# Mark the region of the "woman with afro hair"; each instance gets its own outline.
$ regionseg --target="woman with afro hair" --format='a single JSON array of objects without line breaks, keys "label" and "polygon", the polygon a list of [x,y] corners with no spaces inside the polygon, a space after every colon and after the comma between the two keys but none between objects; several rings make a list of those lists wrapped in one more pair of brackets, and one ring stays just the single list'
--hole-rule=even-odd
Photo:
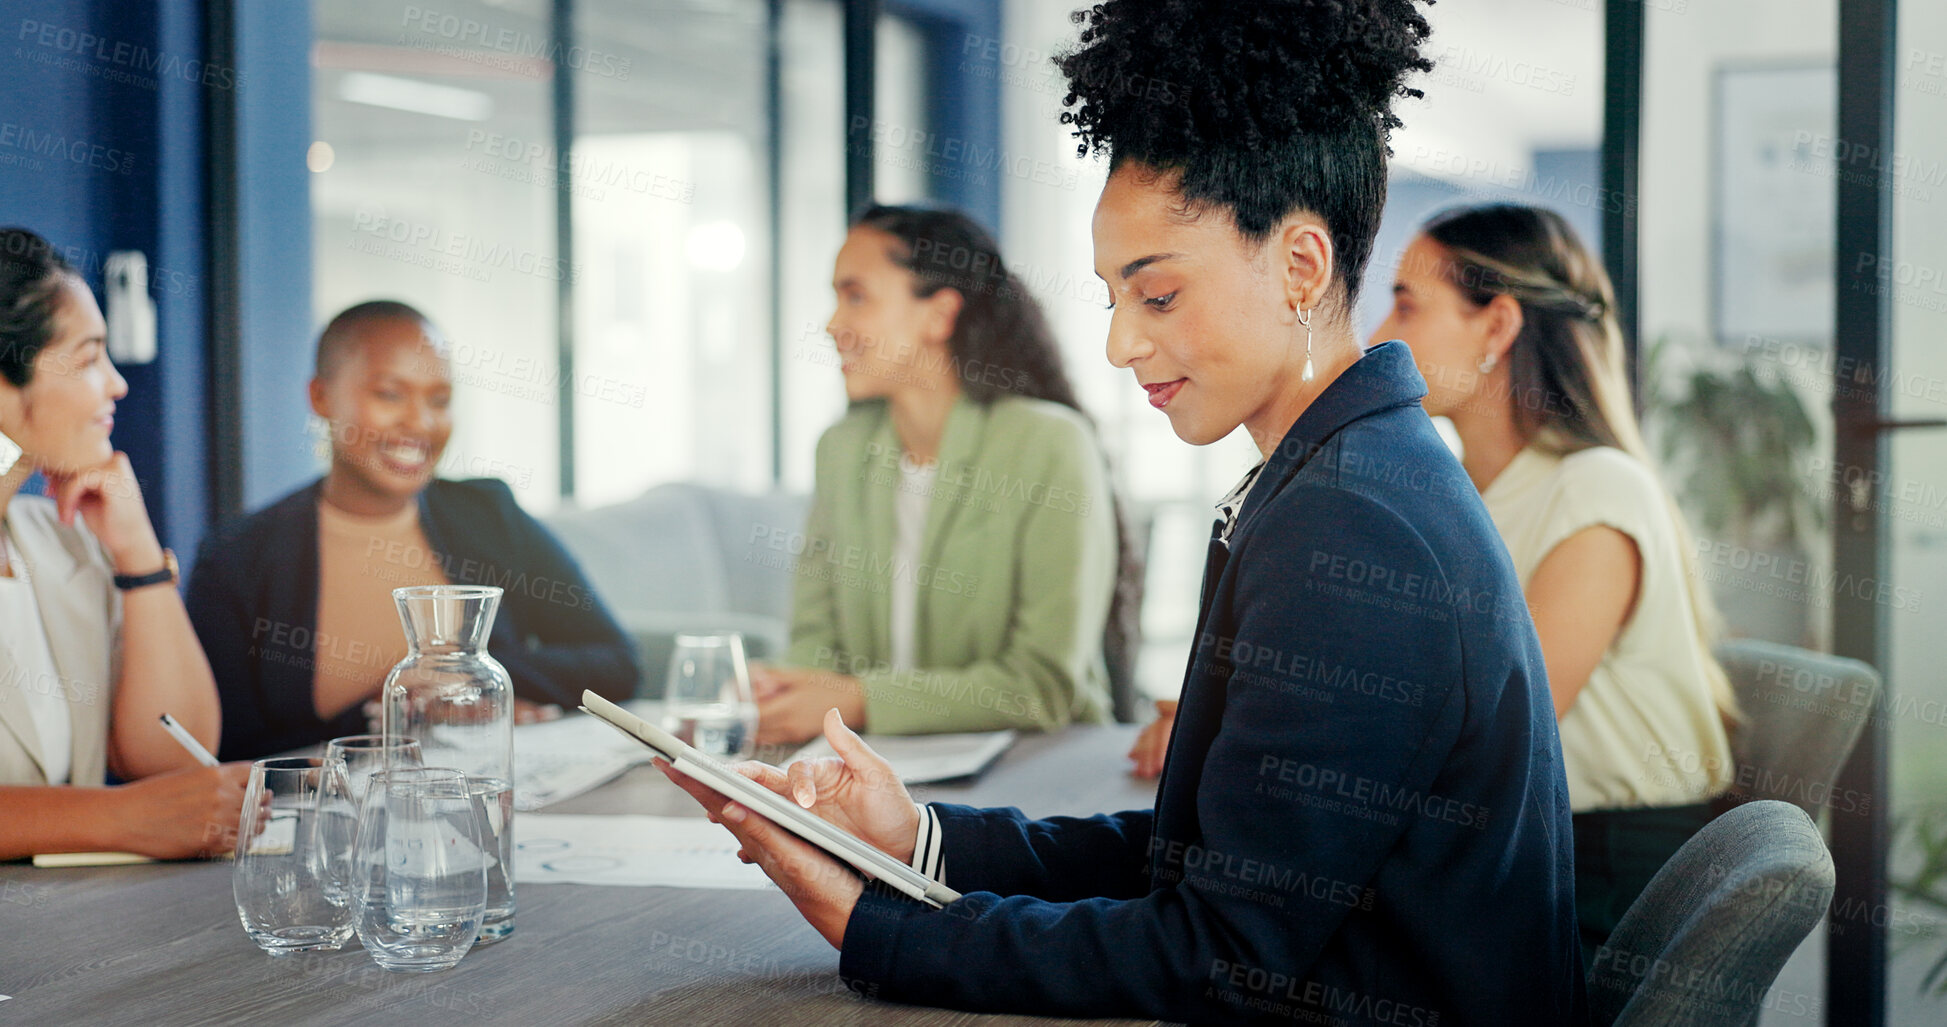
[{"label": "woman with afro hair", "polygon": [[[1016,811],[914,804],[834,714],[825,726],[839,758],[745,772],[912,863],[964,896],[940,911],[867,887],[818,851],[674,772],[841,954],[840,974],[862,994],[962,1009],[1215,1023],[1578,1024],[1586,1017],[1574,912],[1569,802],[1542,656],[1511,562],[1477,493],[1419,405],[1426,386],[1400,341],[1360,350],[1349,317],[1383,206],[1392,106],[1422,58],[1428,26],[1413,0],[1108,0],[1078,14],[1080,45],[1057,60],[1070,85],[1065,121],[1112,169],[1094,214],[1095,267],[1115,301],[1107,347],[1185,442],[1207,445],[1245,427],[1265,457],[1218,506],[1181,704],[1153,810],[1032,821]],[[1170,82],[1170,103],[1130,83]]]}]

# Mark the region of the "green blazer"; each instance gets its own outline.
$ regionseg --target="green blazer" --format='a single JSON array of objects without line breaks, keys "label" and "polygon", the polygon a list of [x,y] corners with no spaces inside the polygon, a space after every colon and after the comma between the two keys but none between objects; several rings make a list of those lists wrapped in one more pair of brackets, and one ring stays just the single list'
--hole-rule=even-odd
[{"label": "green blazer", "polygon": [[[815,491],[797,567],[791,642],[785,663],[854,675],[866,685],[867,728],[875,733],[920,733],[1018,728],[1046,731],[1074,722],[1104,722],[1110,708],[1101,645],[1117,567],[1116,533],[1104,460],[1086,419],[1065,406],[1009,396],[983,406],[962,396],[949,413],[917,565],[901,566],[894,556],[894,498],[902,483],[899,445],[884,401],[861,402],[822,436],[817,450]],[[894,576],[911,574],[917,582],[913,670],[891,669],[890,614]]]}]

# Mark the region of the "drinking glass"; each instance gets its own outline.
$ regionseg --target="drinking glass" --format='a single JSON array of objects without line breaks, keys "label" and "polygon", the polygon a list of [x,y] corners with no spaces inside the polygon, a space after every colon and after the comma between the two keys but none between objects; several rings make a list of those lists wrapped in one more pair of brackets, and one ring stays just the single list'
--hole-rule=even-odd
[{"label": "drinking glass", "polygon": [[351,867],[359,809],[373,774],[396,767],[424,766],[418,740],[407,737],[389,740],[383,735],[351,735],[329,740],[324,757],[326,775],[316,823],[318,844],[325,857],[327,898],[340,905],[350,905]]},{"label": "drinking glass", "polygon": [[240,920],[251,939],[272,956],[342,948],[353,932],[351,910],[328,899],[325,852],[318,843],[319,806],[326,776],[323,759],[304,757],[257,760],[252,764],[239,823],[233,872],[233,894]]},{"label": "drinking glass", "polygon": [[486,813],[463,772],[448,768],[395,768],[374,773],[362,803],[354,855],[352,888],[356,906],[356,930],[361,943],[381,968],[402,973],[444,970],[456,964],[477,941],[487,904]]},{"label": "drinking glass", "polygon": [[662,718],[663,728],[706,754],[725,759],[743,759],[752,755],[757,726],[757,708],[753,695],[741,635],[733,632],[718,634],[679,634],[675,640],[666,681]]}]

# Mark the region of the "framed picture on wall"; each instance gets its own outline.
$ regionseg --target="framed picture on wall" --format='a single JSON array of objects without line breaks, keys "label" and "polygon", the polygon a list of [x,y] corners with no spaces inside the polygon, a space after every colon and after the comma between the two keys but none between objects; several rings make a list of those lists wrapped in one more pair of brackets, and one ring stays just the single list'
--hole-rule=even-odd
[{"label": "framed picture on wall", "polygon": [[1830,63],[1807,63],[1793,66],[1721,67],[1716,75],[1714,109],[1713,297],[1714,329],[1720,344],[1742,348],[1752,336],[1819,344],[1830,338],[1834,315],[1833,266],[1837,141],[1834,137],[1836,76]]}]

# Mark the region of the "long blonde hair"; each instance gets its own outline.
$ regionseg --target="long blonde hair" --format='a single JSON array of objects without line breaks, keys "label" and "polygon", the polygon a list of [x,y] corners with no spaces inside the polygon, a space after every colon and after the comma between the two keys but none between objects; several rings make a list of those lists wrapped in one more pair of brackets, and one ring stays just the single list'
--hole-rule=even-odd
[{"label": "long blonde hair", "polygon": [[[1444,210],[1426,222],[1422,233],[1448,251],[1447,276],[1474,305],[1483,306],[1499,295],[1508,295],[1521,304],[1524,323],[1506,356],[1515,424],[1524,441],[1560,456],[1598,446],[1617,448],[1655,471],[1634,412],[1613,288],[1607,273],[1559,214],[1542,208],[1513,204],[1489,204]],[[1727,724],[1743,719],[1727,677],[1711,651],[1721,632],[1721,617],[1696,567],[1694,538],[1669,491],[1658,488],[1676,531],[1695,630],[1704,653],[1706,685]]]}]

